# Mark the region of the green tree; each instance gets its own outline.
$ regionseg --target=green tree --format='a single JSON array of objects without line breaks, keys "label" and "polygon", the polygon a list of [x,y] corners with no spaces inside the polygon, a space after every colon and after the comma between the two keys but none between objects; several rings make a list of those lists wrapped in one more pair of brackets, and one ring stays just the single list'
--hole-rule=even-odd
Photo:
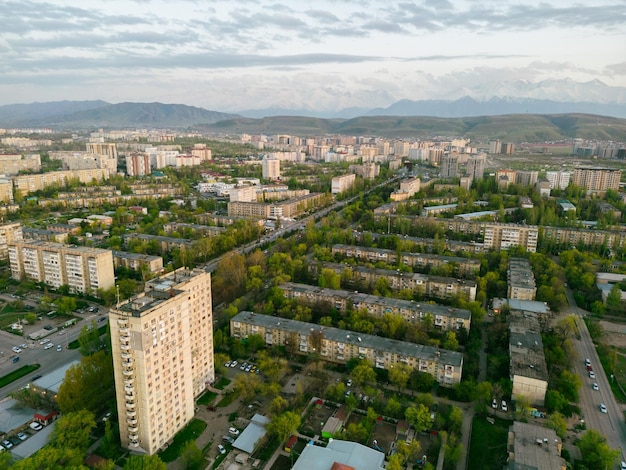
[{"label": "green tree", "polygon": [[452,406],[448,418],[448,430],[450,434],[460,435],[463,423],[463,413],[461,409],[455,406]]},{"label": "green tree", "polygon": [[63,296],[55,301],[56,309],[58,313],[64,315],[68,315],[72,313],[77,307],[76,298],[72,297]]},{"label": "green tree", "polygon": [[195,440],[189,440],[183,447],[181,454],[181,459],[183,463],[184,468],[190,470],[195,470],[200,469],[204,459],[201,451],[196,444]]},{"label": "green tree", "polygon": [[615,449],[611,449],[607,443],[606,439],[600,432],[593,430],[588,430],[575,445],[580,449],[583,461],[587,468],[592,469],[600,469],[611,468],[619,456],[621,451]]},{"label": "green tree", "polygon": [[[9,468],[12,470],[39,470],[43,469],[50,470],[64,470],[68,469],[77,470],[88,470],[87,466],[83,465],[84,456],[84,452],[78,449],[69,447],[57,447],[50,445],[44,447],[31,456],[25,459],[17,461]],[[5,454],[9,454],[7,451]]]},{"label": "green tree", "polygon": [[389,381],[396,386],[397,386],[399,391],[405,388],[410,377],[412,371],[411,367],[403,363],[396,363],[393,367],[389,369]]},{"label": "green tree", "polygon": [[284,398],[279,395],[273,398],[270,407],[270,413],[273,415],[278,415],[282,413],[289,405],[288,401]]},{"label": "green tree", "polygon": [[144,455],[132,455],[129,457],[124,465],[123,470],[144,470],[148,469],[153,470],[167,470],[166,464],[162,461],[158,455]]},{"label": "green tree", "polygon": [[456,334],[454,331],[448,331],[446,333],[441,347],[444,349],[454,351],[458,350],[459,344]]},{"label": "green tree", "polygon": [[234,378],[232,388],[244,402],[251,402],[260,390],[261,382],[258,375],[254,374],[239,374]]},{"label": "green tree", "polygon": [[399,454],[393,454],[389,459],[386,466],[385,465],[386,470],[403,470],[404,466],[403,467],[402,456]]},{"label": "green tree", "polygon": [[268,426],[268,432],[277,436],[280,442],[284,441],[297,430],[301,422],[301,417],[297,412],[287,411],[282,414],[274,417]]},{"label": "green tree", "polygon": [[347,427],[345,433],[347,440],[363,443],[367,441],[369,435],[369,431],[362,422],[357,423],[350,423]]},{"label": "green tree", "polygon": [[420,405],[408,407],[405,412],[405,417],[410,424],[415,428],[417,432],[421,432],[429,429],[432,425],[432,420],[430,416],[430,412],[429,408],[421,404]]},{"label": "green tree", "polygon": [[369,383],[375,382],[376,378],[376,374],[374,370],[373,366],[370,362],[366,360],[361,360],[357,366],[355,366],[351,373],[351,376],[354,381],[356,385],[360,386]]},{"label": "green tree", "polygon": [[620,310],[621,304],[621,290],[619,284],[614,284],[611,289],[607,297],[606,302],[607,308],[609,312],[614,313]]},{"label": "green tree", "polygon": [[84,409],[79,411],[67,413],[57,420],[49,442],[54,448],[76,449],[82,453],[85,453],[90,443],[90,436],[91,430],[96,426],[94,414]]},{"label": "green tree", "polygon": [[100,334],[96,322],[92,320],[91,324],[87,326],[83,326],[78,336],[79,350],[83,356],[91,355],[102,348],[102,342],[100,338]]},{"label": "green tree", "polygon": [[558,412],[553,413],[549,414],[546,424],[548,428],[553,429],[556,433],[561,439],[565,439],[567,432],[567,422],[565,418],[562,414]]},{"label": "green tree", "polygon": [[62,413],[68,413],[85,409],[97,415],[106,408],[108,402],[114,399],[114,384],[112,358],[102,350],[89,356],[83,357],[79,363],[70,367],[66,373],[57,395],[57,403]]}]

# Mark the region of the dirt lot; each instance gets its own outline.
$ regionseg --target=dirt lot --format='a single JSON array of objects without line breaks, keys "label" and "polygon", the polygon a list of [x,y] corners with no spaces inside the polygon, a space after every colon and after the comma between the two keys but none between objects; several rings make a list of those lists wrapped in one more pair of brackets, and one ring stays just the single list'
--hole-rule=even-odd
[{"label": "dirt lot", "polygon": [[613,345],[619,348],[626,348],[626,325],[602,320],[598,323],[600,323],[605,332],[605,342],[608,344]]},{"label": "dirt lot", "polygon": [[375,425],[372,433],[370,445],[373,440],[376,440],[385,453],[388,455],[391,448],[391,444],[395,442],[396,434],[396,426],[397,425],[385,422],[382,422]]}]

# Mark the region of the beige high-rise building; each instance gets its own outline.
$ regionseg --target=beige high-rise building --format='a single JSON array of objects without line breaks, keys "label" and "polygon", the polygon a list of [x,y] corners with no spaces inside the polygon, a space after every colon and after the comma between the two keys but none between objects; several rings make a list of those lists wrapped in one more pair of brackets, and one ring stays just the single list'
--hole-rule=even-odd
[{"label": "beige high-rise building", "polygon": [[485,172],[486,155],[481,153],[482,154],[469,155],[467,163],[467,169],[466,173],[473,179],[479,179],[483,178],[484,170]]},{"label": "beige high-rise building", "polygon": [[15,241],[8,244],[8,254],[11,272],[13,279],[20,280],[24,277],[39,282],[43,282],[55,289],[66,284],[71,292],[95,294],[98,289],[106,290],[114,286],[115,281],[112,251],[82,246],[70,246],[56,243],[37,240]]},{"label": "beige high-rise building", "polygon": [[109,314],[120,437],[122,446],[131,449],[153,454],[166,445],[194,416],[195,397],[202,393],[208,384],[214,381],[211,284],[210,274],[200,269],[191,270],[181,268],[173,272],[146,283],[145,292],[111,309]]},{"label": "beige high-rise building", "polygon": [[127,176],[142,176],[147,175],[151,173],[150,162],[150,158],[148,154],[144,153],[135,153],[126,156],[126,160]]},{"label": "beige high-rise building", "polygon": [[207,148],[205,144],[197,143],[191,150],[191,154],[195,157],[199,158],[201,162],[210,161],[212,160],[212,153],[211,149]]},{"label": "beige high-rise building", "polygon": [[262,162],[262,176],[264,179],[273,180],[280,179],[280,160],[271,158],[264,158]]},{"label": "beige high-rise building", "polygon": [[90,142],[86,143],[86,148],[87,152],[100,155],[104,155],[112,159],[118,159],[116,144],[114,143]]},{"label": "beige high-rise building", "polygon": [[0,201],[6,203],[12,204],[14,202],[13,191],[13,184],[9,179],[0,178]]},{"label": "beige high-rise building", "polygon": [[338,194],[348,190],[354,185],[355,179],[355,174],[346,174],[348,175],[343,175],[332,178],[331,183],[331,194]]}]

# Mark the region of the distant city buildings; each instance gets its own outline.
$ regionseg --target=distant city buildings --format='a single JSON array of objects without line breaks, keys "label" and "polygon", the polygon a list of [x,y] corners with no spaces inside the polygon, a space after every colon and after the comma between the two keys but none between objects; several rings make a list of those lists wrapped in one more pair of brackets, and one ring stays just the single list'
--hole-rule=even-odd
[{"label": "distant city buildings", "polygon": [[473,179],[482,179],[485,171],[486,155],[482,153],[468,156],[466,174]]},{"label": "distant city buildings", "polygon": [[550,189],[559,189],[563,190],[566,189],[570,182],[571,176],[571,172],[553,171],[546,171],[546,178],[550,185]]}]

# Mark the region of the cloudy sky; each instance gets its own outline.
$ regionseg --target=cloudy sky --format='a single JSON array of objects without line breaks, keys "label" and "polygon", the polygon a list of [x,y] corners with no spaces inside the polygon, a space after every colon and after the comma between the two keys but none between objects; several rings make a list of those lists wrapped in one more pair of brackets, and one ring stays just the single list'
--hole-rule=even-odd
[{"label": "cloudy sky", "polygon": [[572,4],[572,0],[467,0],[269,0],[1,0],[0,13],[0,105],[38,101],[100,99],[111,102],[142,101],[189,104],[224,112],[274,107],[331,111],[352,107],[387,106],[400,99],[455,99],[468,94],[480,98],[496,95],[626,102],[626,0],[594,0]]}]

